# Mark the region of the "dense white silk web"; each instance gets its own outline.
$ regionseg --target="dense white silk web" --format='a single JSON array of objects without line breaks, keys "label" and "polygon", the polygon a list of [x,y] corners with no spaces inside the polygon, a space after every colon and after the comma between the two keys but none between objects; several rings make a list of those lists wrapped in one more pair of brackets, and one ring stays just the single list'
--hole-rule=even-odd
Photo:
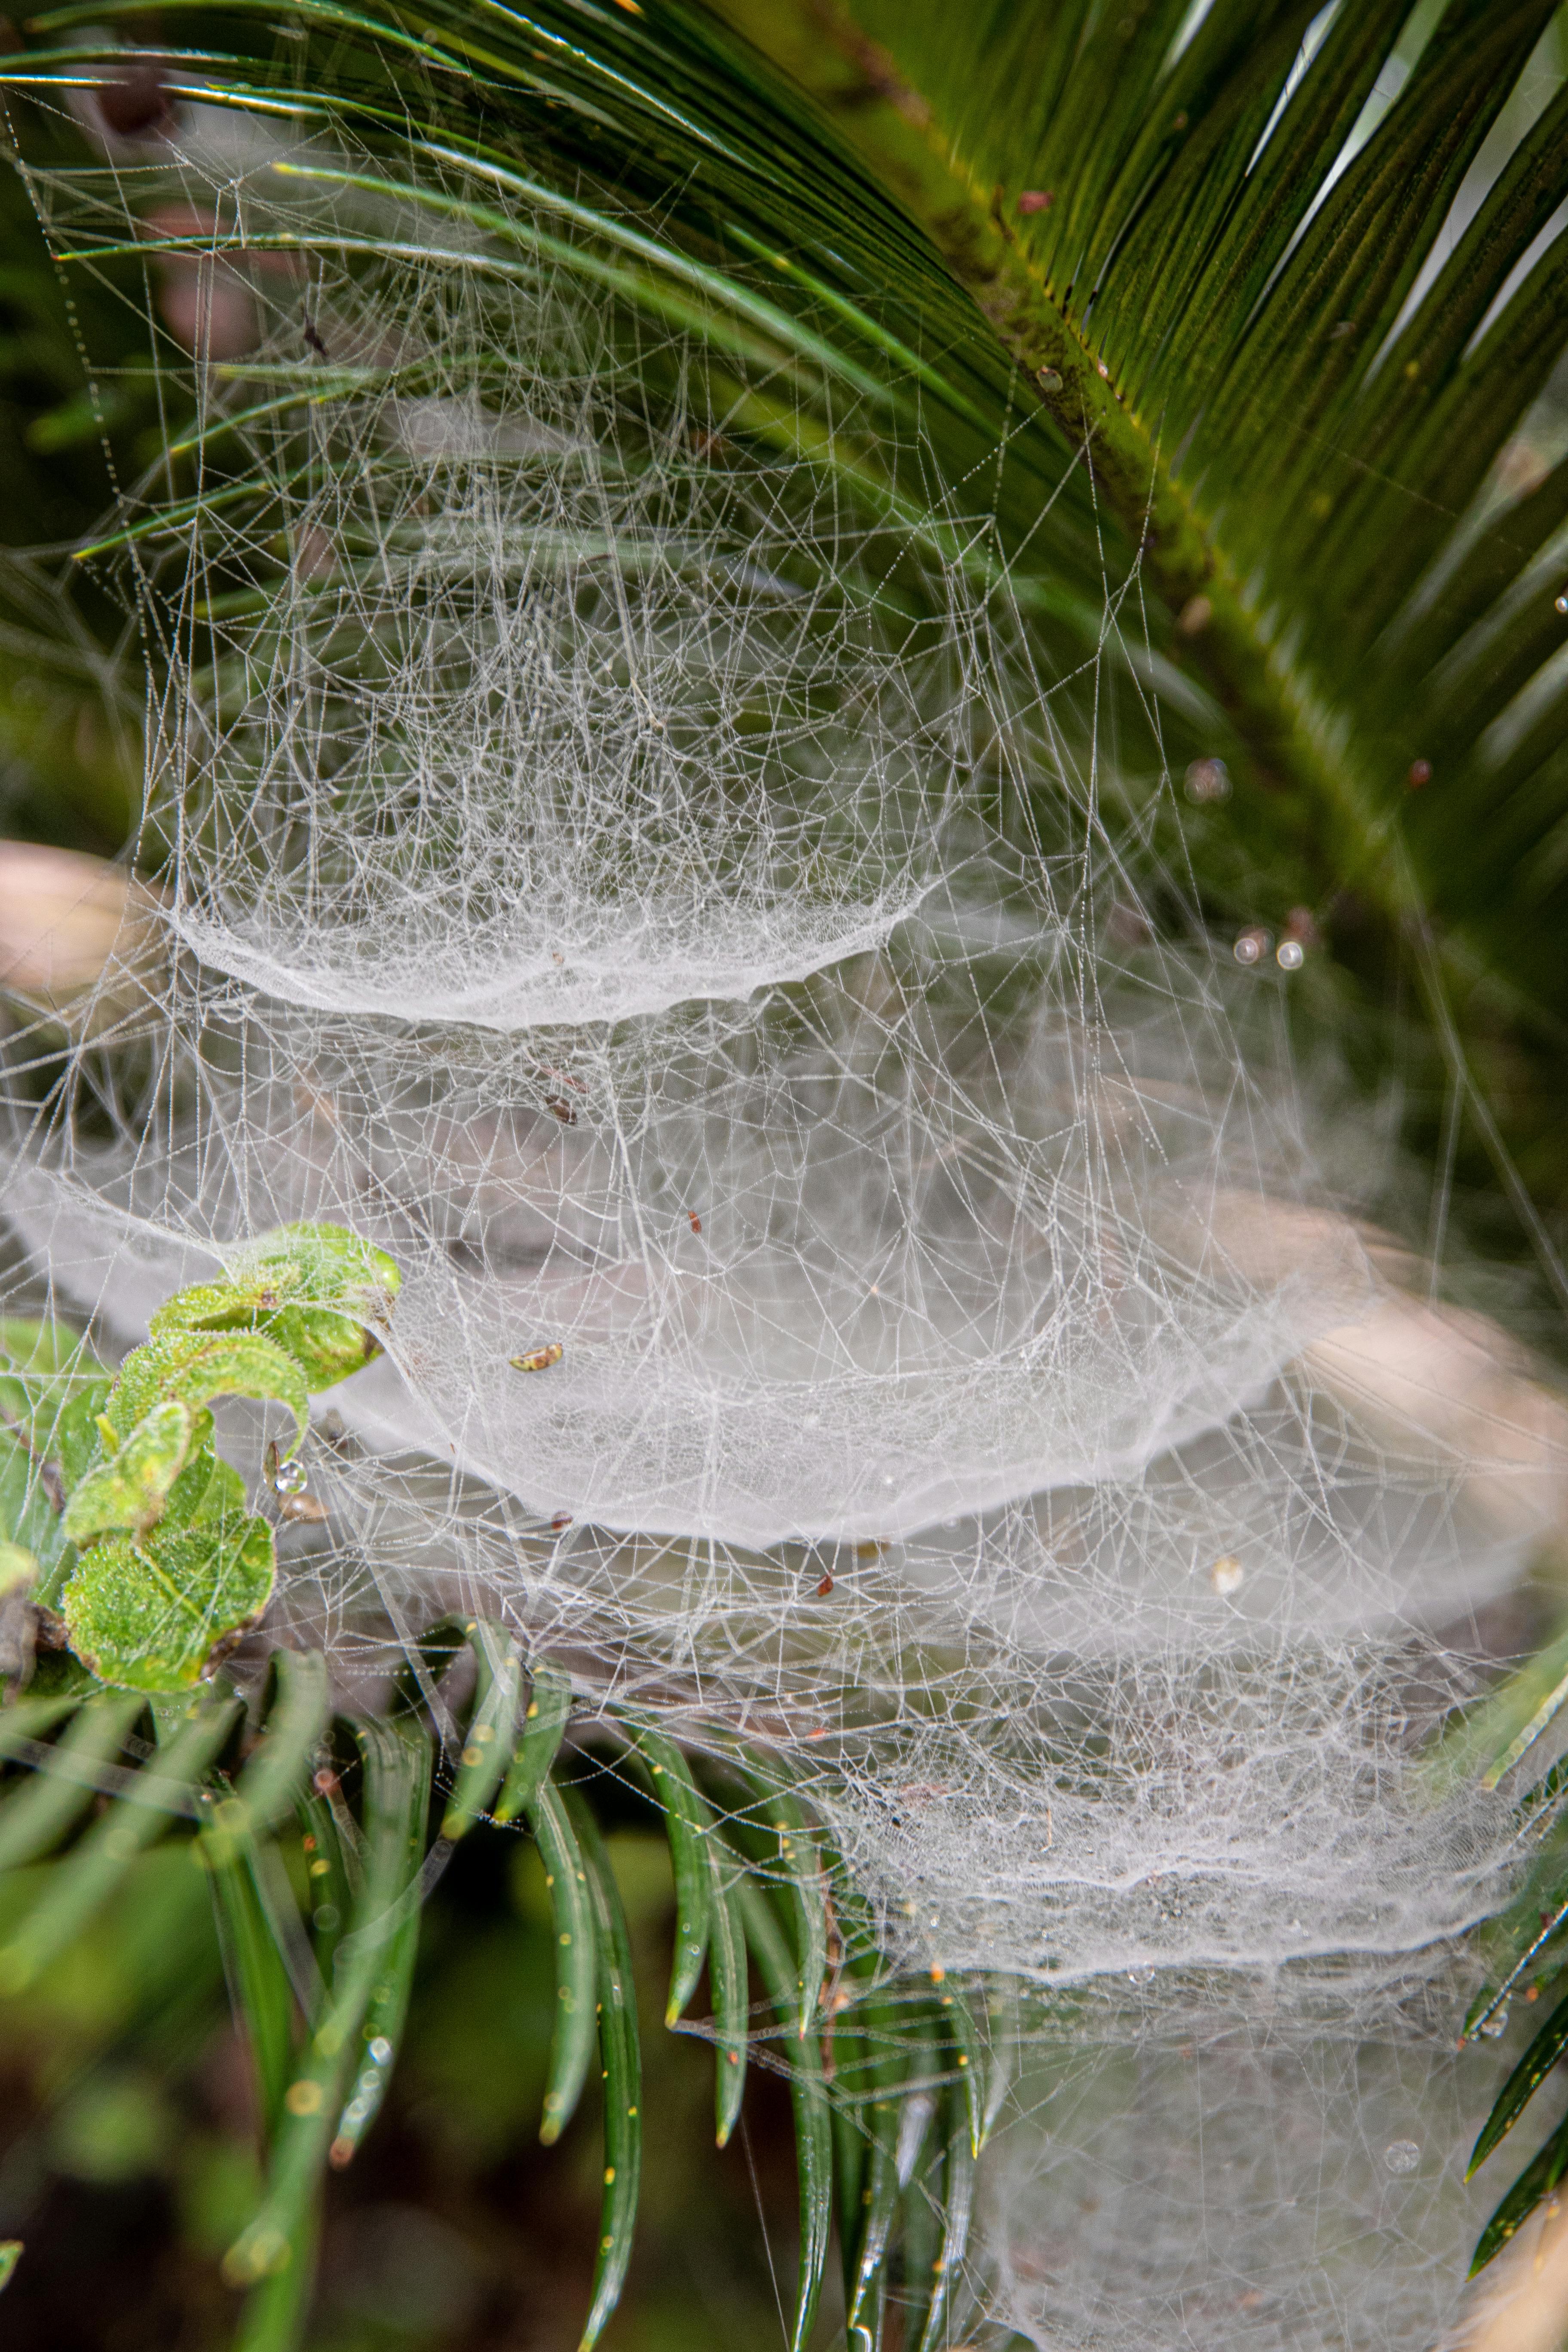
[{"label": "dense white silk web", "polygon": [[[1439,1708],[1474,1685],[1478,1612],[1510,1593],[1563,1501],[1560,1411],[1474,1327],[1415,1300],[1355,1216],[1343,1171],[1373,1153],[1343,1098],[1310,1097],[1290,1058],[1280,969],[1155,922],[1163,882],[1134,811],[1171,791],[1157,752],[1096,740],[1097,664],[1051,676],[984,550],[984,490],[936,486],[927,516],[874,511],[825,452],[850,394],[590,290],[522,214],[509,227],[374,191],[364,158],[193,109],[175,164],[124,155],[37,190],[62,231],[157,217],[247,225],[250,260],[162,262],[163,316],[197,269],[240,346],[197,373],[196,495],[121,554],[153,651],[144,868],[160,874],[162,942],[106,972],[94,1007],[11,1012],[5,1192],[16,1297],[91,1316],[107,1349],[134,1341],[156,1301],[252,1232],[299,1215],[341,1219],[393,1251],[406,1276],[386,1361],[323,1404],[307,1454],[327,1525],[287,1536],[279,1622],[326,1631],[346,1680],[443,1605],[489,1605],[594,1688],[774,1743],[839,1833],[909,1961],[987,1971],[1018,2092],[994,2161],[988,2293],[1039,2347],[1425,2347],[1446,2322],[1487,2193],[1458,2183],[1497,2053],[1452,2056],[1468,1966],[1454,1939],[1509,1891],[1527,1846],[1508,1796],[1440,1790],[1417,1751]],[[1122,661],[1134,604],[1117,590],[1101,661]]]}]

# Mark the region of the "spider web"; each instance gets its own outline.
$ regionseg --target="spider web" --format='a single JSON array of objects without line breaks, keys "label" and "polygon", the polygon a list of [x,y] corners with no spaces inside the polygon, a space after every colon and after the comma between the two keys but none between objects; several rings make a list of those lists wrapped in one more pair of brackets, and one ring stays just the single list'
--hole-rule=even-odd
[{"label": "spider web", "polygon": [[[1457,2185],[1496,2054],[1453,2055],[1469,1927],[1511,1891],[1531,1840],[1509,1797],[1437,1785],[1419,1742],[1486,1663],[1477,1614],[1513,1592],[1563,1500],[1561,1412],[1477,1327],[1412,1300],[1348,1200],[1344,1171],[1377,1155],[1344,1096],[1320,1100],[1291,1061],[1280,967],[1154,916],[1186,896],[1128,813],[1142,761],[1169,819],[1156,710],[1128,686],[1152,666],[1131,579],[1110,588],[1100,654],[1047,657],[998,568],[976,485],[900,509],[834,456],[867,422],[841,384],[584,287],[590,255],[521,213],[500,227],[397,194],[340,143],[191,106],[168,147],[105,139],[100,166],[37,183],[60,238],[142,224],[212,240],[153,263],[148,318],[199,494],[147,493],[118,562],[149,646],[149,765],[140,865],[158,877],[161,947],[126,950],[90,1000],[11,1021],[6,1198],[21,1302],[39,1291],[123,1348],[160,1298],[258,1230],[302,1215],[348,1223],[395,1255],[405,1278],[388,1356],[320,1412],[306,1454],[325,1523],[285,1532],[275,1628],[328,1640],[344,1685],[373,1692],[395,1637],[453,1605],[501,1615],[599,1701],[637,1702],[698,1747],[738,1731],[772,1747],[837,1836],[901,1964],[983,1973],[1015,2091],[992,2170],[982,2304],[1037,2346],[1426,2346],[1449,2312],[1487,2194]],[[208,363],[193,373],[168,320],[204,319]],[[230,1423],[258,1481],[259,1429]]]}]

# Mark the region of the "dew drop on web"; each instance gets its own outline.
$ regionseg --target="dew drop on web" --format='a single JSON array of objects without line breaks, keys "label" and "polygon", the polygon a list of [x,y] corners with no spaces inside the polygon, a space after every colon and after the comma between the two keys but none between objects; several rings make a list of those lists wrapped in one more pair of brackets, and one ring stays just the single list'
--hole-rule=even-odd
[{"label": "dew drop on web", "polygon": [[1406,2175],[1415,2170],[1420,2161],[1420,2148],[1415,2141],[1400,2140],[1387,2146],[1384,2154],[1384,2161],[1388,2170],[1394,2175]]}]

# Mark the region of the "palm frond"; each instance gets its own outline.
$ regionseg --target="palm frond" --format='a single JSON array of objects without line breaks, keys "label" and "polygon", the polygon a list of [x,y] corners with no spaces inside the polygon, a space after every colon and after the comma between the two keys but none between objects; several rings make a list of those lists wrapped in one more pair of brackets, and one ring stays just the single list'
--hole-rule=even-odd
[{"label": "palm frond", "polygon": [[[154,65],[216,106],[338,126],[367,159],[363,171],[309,159],[285,171],[353,184],[430,216],[420,251],[468,272],[558,265],[736,366],[726,426],[786,450],[861,506],[1009,593],[1065,669],[1089,647],[1110,654],[1118,727],[1146,733],[1148,689],[1163,700],[1163,757],[1224,756],[1243,786],[1194,829],[1196,875],[1217,910],[1273,923],[1304,902],[1359,989],[1404,968],[1428,1000],[1426,1088],[1458,1093],[1471,1150],[1504,1162],[1509,1195],[1556,1209],[1568,1181],[1550,1084],[1568,1003],[1551,940],[1562,920],[1563,793],[1553,659],[1567,630],[1549,559],[1568,478],[1513,442],[1563,352],[1562,243],[1545,233],[1565,192],[1558,90],[1553,5],[1340,11],[1324,32],[1310,6],[1211,6],[1189,40],[1174,5],[1107,16],[996,5],[974,24],[937,5],[850,15],[731,2],[729,20],[812,89],[803,91],[715,20],[685,7],[507,16],[300,7],[288,43],[247,9]],[[40,94],[113,78],[142,55],[80,34],[135,14],[76,5],[37,19],[38,47],[5,67],[10,87]],[[157,251],[260,252],[267,234],[221,221],[191,238],[94,234],[57,223],[57,251],[89,286]],[[190,501],[127,509],[97,555],[260,490],[216,477]],[[1155,592],[1147,648],[1105,620],[1108,577]],[[984,477],[984,503],[961,523],[944,489]],[[1566,1282],[1547,1226],[1523,1217],[1558,1292]],[[1405,78],[1380,112],[1379,77]],[[1436,1110],[1412,1134],[1434,1146]]]},{"label": "palm frond", "polygon": [[[1533,1193],[1557,1213],[1564,1183],[1552,1077],[1568,1004],[1552,941],[1563,925],[1560,651],[1568,625],[1551,550],[1568,497],[1552,445],[1515,440],[1563,359],[1565,258],[1554,217],[1568,191],[1559,10],[1553,5],[1342,8],[1324,29],[1313,7],[1213,5],[1184,42],[1181,5],[1109,12],[996,5],[973,20],[938,5],[752,8],[731,0],[724,16],[813,87],[870,169],[904,195],[1048,417],[1056,471],[1075,461],[1168,609],[1170,657],[1203,677],[1247,783],[1194,847],[1201,876],[1276,920],[1286,891],[1306,897],[1352,969],[1380,980],[1405,961],[1430,997],[1435,1038],[1462,1094],[1473,1066],[1508,1106],[1488,1148],[1520,1159]],[[1464,1011],[1479,993],[1510,1026],[1502,1055]],[[1538,1229],[1557,1292],[1562,1267]],[[1385,107],[1379,78],[1401,81]]]}]

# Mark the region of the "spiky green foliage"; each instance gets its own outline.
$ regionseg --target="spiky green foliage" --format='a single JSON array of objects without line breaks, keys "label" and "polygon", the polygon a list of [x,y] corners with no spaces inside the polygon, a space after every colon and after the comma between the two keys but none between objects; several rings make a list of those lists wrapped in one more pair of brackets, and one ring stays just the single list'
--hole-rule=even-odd
[{"label": "spiky green foliage", "polygon": [[[977,576],[1005,576],[1048,646],[1129,651],[1105,607],[1134,576],[1157,658],[1106,686],[1106,730],[1140,733],[1147,686],[1163,694],[1166,756],[1225,755],[1239,789],[1196,826],[1191,856],[1210,908],[1278,924],[1292,903],[1311,907],[1348,982],[1340,1012],[1369,1017],[1397,986],[1424,1007],[1411,1136],[1434,1148],[1446,1089],[1458,1150],[1567,1294],[1549,1227],[1568,1190],[1554,1073],[1568,1003],[1556,940],[1568,874],[1558,843],[1568,803],[1554,689],[1521,701],[1568,630],[1545,551],[1568,507],[1568,472],[1511,437],[1551,378],[1563,345],[1563,245],[1533,249],[1564,193],[1560,89],[1497,170],[1494,149],[1552,80],[1553,0],[1341,9],[1306,56],[1315,8],[1215,3],[1179,47],[1186,0],[1109,11],[1083,0],[1047,11],[997,0],[977,18],[935,0],[889,9],[728,1],[731,31],[694,7],[473,9],[448,4],[417,13],[299,6],[280,44],[269,12],[182,10],[193,88],[219,103],[342,121],[384,163],[369,178],[443,213],[457,232],[504,231],[509,193],[561,220],[548,259],[787,375],[790,400],[741,399],[725,429],[792,446],[867,509],[941,529],[929,484],[986,478],[985,518],[963,551]],[[5,68],[13,90],[124,68],[83,26],[136,29],[135,11],[81,5],[37,18],[32,52]],[[223,455],[175,432],[161,502],[176,517],[197,456],[218,495]],[[72,282],[113,286],[128,249],[87,242]],[[140,240],[137,251],[213,249],[205,233]],[[120,535],[156,529],[142,502],[130,500]]]},{"label": "spiky green foliage", "polygon": [[[927,2275],[958,2274],[969,2225],[968,2168],[958,2142],[981,2140],[976,2023],[960,1994],[897,1990],[876,1967],[874,1938],[861,1937],[864,1989],[840,2029],[852,2049],[859,2006],[875,2001],[876,2060],[824,2074],[821,2010],[835,1857],[762,1756],[732,1741],[698,1767],[658,1725],[613,1706],[603,1712],[596,1758],[573,1748],[571,1679],[485,1618],[441,1620],[412,1649],[384,1715],[337,1714],[324,1654],[279,1649],[244,1698],[216,1664],[271,1590],[271,1528],[245,1512],[239,1475],[213,1454],[210,1399],[235,1391],[302,1411],[304,1394],[365,1360],[366,1327],[387,1318],[399,1284],[392,1261],[335,1226],[289,1226],[255,1243],[223,1281],[182,1291],[153,1316],[153,1337],[110,1381],[59,1327],[6,1325],[5,1391],[24,1433],[4,1436],[29,1474],[12,1523],[37,1539],[47,1514],[61,1519],[47,1592],[63,1600],[70,1654],[55,1652],[0,1717],[0,1765],[19,1768],[0,1795],[0,1873],[59,1856],[34,1879],[0,1948],[0,1991],[22,1992],[93,1924],[142,1853],[182,1825],[210,1880],[236,2009],[248,2042],[267,2142],[260,2202],[223,2260],[224,2280],[247,2291],[237,2342],[247,2352],[291,2352],[307,2325],[325,2174],[351,2163],[384,2100],[407,2019],[424,1896],[459,1839],[525,1818],[542,1855],[552,1916],[557,2004],[540,2137],[559,2138],[597,2064],[603,2087],[604,2204],[583,2352],[597,2341],[624,2289],[636,2225],[644,2130],[631,1946],[587,1789],[603,1770],[640,1777],[666,1824],[679,1903],[668,2024],[677,2028],[711,1952],[720,2145],[735,2123],[752,2023],[745,1968],[753,1959],[793,2087],[801,2187],[799,2279],[791,2343],[801,2352],[811,2334],[826,2268],[838,2162],[839,2211],[856,2307],[882,2296],[900,2213],[913,2240],[935,2211],[942,2247]],[[940,2090],[947,2169],[888,2171],[903,2096]],[[442,1748],[429,1708],[457,1659],[473,1662],[450,1784],[433,1808]],[[852,2219],[841,2174],[868,2116],[878,2191]],[[180,1513],[175,1496],[225,1480],[223,1517]],[[235,1550],[265,1556],[264,1590],[235,1582]],[[923,2021],[905,2036],[895,2003],[913,1999]],[[115,1801],[84,1829],[95,1787]],[[939,2332],[946,2294],[920,2305]],[[139,1736],[150,1703],[155,1742]],[[717,1771],[718,1804],[700,1782]]]},{"label": "spiky green foliage", "polygon": [[[1318,986],[1373,1079],[1404,1055],[1409,1143],[1435,1160],[1441,1223],[1457,1169],[1479,1234],[1533,1256],[1547,1288],[1568,1298],[1557,1241],[1568,1192],[1562,1095],[1568,783],[1555,659],[1568,627],[1553,548],[1568,512],[1568,459],[1552,442],[1552,383],[1563,351],[1568,241],[1538,242],[1568,192],[1568,91],[1558,85],[1516,137],[1562,25],[1552,0],[1371,0],[1319,24],[1315,0],[1217,0],[1193,23],[1185,0],[952,6],[950,0],[727,0],[716,16],[677,5],[342,9],[177,10],[194,86],[225,107],[296,110],[350,126],[375,182],[519,263],[514,196],[570,229],[548,257],[632,306],[788,375],[787,403],[738,390],[726,426],[823,470],[863,513],[931,533],[982,583],[1004,580],[1054,659],[1108,651],[1096,713],[1110,737],[1148,741],[1152,707],[1166,763],[1223,755],[1238,788],[1187,825],[1195,900],[1179,917],[1279,920],[1306,905],[1328,947]],[[817,1978],[810,1896],[790,1869],[776,1917],[746,1889],[756,1858],[713,1838],[700,1788],[668,1811],[683,1910],[675,1987],[689,1994],[705,1937],[719,2023],[721,2130],[736,2112],[746,1942],[786,2018]],[[536,1727],[499,1772],[518,1661],[486,1634],[472,1748],[448,1801],[449,1822],[526,1814],[555,1856],[565,1934],[595,1936],[599,1995],[621,1982],[611,1897],[550,1777],[561,1696],[535,1675]],[[216,450],[174,430],[158,468],[82,546],[83,572],[150,546],[207,499],[254,495]],[[890,2211],[886,2147],[837,2129],[834,2159],[851,2308],[872,2308]],[[5,75],[16,93],[111,69],[110,50],[80,26],[137,28],[137,10],[94,3],[47,15]],[[1502,1985],[1537,1963],[1564,1909],[1560,1834],[1497,1940]],[[171,1440],[160,1423],[105,1507],[137,1516],[159,1506]],[[921,467],[951,484],[987,468],[984,521],[957,551]],[[1479,2153],[1489,2152],[1558,2058],[1555,2018],[1503,2095]],[[76,284],[111,294],[129,247],[95,239],[64,256]],[[1501,2207],[1482,2252],[1498,2245],[1554,2180],[1555,2141]],[[886,2099],[905,2041],[866,2011],[871,2108]],[[814,2109],[802,2120],[807,2244],[820,2237],[822,2164]],[[1497,1769],[1561,1691],[1559,1667],[1483,1760]],[[588,2061],[583,2030],[559,2040],[552,2097],[568,2106]],[[277,2067],[279,2000],[259,1960],[252,2031]],[[946,2211],[967,2211],[965,2135],[948,2120]],[[1133,584],[1154,659],[1113,618]],[[380,1763],[394,1818],[410,1767],[392,1750]],[[637,1769],[680,1774],[640,1732]],[[799,1825],[763,1818],[797,1864]],[[208,235],[138,248],[211,250]],[[613,2218],[600,2294],[619,2256]],[[565,1979],[578,2015],[591,1981]]]}]

